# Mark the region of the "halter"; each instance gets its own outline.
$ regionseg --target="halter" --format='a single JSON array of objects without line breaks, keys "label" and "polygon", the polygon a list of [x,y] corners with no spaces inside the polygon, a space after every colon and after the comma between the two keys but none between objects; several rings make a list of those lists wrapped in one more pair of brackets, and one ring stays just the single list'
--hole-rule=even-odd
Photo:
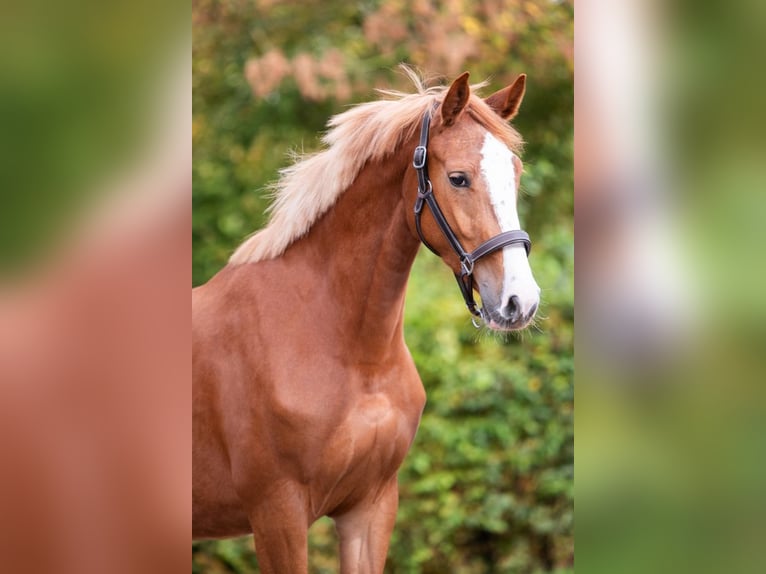
[{"label": "halter", "polygon": [[473,272],[476,261],[508,245],[523,243],[528,257],[531,247],[531,242],[528,234],[522,230],[505,231],[485,241],[470,253],[466,251],[453,231],[440,208],[433,193],[433,187],[428,175],[427,162],[427,150],[431,117],[430,112],[426,112],[422,120],[419,144],[415,149],[413,163],[418,179],[418,193],[414,208],[416,230],[422,243],[431,251],[439,257],[439,254],[424,237],[421,226],[421,216],[424,204],[428,206],[435,221],[460,261],[461,272],[455,276],[468,309],[475,317],[484,318],[484,309],[479,309],[473,295]]}]

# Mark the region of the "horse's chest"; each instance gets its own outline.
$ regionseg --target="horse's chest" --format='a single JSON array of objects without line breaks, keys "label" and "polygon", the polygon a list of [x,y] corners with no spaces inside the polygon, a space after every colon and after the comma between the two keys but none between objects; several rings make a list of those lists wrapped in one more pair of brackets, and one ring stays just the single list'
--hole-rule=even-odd
[{"label": "horse's chest", "polygon": [[[415,436],[425,400],[424,388],[410,360],[395,361],[391,360],[385,372],[370,373],[326,363],[318,365],[309,378],[294,372],[280,376],[267,402],[261,403],[262,426],[258,436],[271,437],[272,462],[256,467],[278,469],[272,474],[290,477],[308,488],[311,508],[317,517],[363,499],[391,480],[402,463]],[[317,373],[321,373],[324,384],[317,384]]]},{"label": "horse's chest", "polygon": [[417,422],[414,418],[414,413],[409,413],[399,405],[394,405],[389,397],[381,393],[369,393],[360,398],[354,409],[350,411],[341,434],[348,437],[338,437],[342,440],[349,439],[354,446],[352,455],[361,458],[372,457],[382,464],[392,460],[396,463],[397,455],[402,448],[406,449],[413,438]]},{"label": "horse's chest", "polygon": [[352,471],[355,465],[361,463],[370,472],[380,473],[389,470],[394,472],[401,463],[414,437],[420,417],[420,411],[400,403],[383,393],[368,393],[360,397],[349,411],[343,423],[338,429],[332,441],[334,452],[328,453],[328,458],[336,458],[336,464],[348,465]]},{"label": "horse's chest", "polygon": [[358,399],[332,437],[322,449],[319,471],[313,488],[317,494],[321,492],[322,506],[325,512],[372,494],[383,484],[392,478],[402,463],[413,440],[418,426],[422,405],[407,405],[399,403],[383,393],[368,393]]}]

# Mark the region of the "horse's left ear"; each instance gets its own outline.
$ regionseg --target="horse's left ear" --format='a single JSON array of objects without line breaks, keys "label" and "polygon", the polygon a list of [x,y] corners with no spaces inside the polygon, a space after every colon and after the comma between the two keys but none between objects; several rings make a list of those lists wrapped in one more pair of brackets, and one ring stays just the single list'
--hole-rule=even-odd
[{"label": "horse's left ear", "polygon": [[485,102],[499,115],[505,120],[510,120],[517,114],[525,93],[526,75],[522,73],[512,84],[502,89],[485,99]]},{"label": "horse's left ear", "polygon": [[464,72],[451,85],[441,105],[441,115],[445,126],[451,126],[462,112],[468,102],[470,95],[470,87],[468,82],[469,72]]}]

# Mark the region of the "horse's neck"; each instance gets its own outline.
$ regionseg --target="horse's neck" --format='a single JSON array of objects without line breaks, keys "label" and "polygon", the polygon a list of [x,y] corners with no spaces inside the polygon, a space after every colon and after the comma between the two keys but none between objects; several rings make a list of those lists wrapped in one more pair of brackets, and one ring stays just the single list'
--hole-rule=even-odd
[{"label": "horse's neck", "polygon": [[371,163],[362,170],[353,185],[341,195],[333,208],[314,225],[306,237],[294,245],[294,256],[303,258],[305,263],[315,267],[318,281],[317,291],[326,299],[317,299],[315,304],[334,308],[341,332],[360,345],[359,351],[367,354],[384,352],[402,331],[402,319],[406,285],[419,243],[407,227],[406,214],[411,207],[403,205],[402,187],[407,161],[400,151],[400,157],[390,158],[385,164]]}]

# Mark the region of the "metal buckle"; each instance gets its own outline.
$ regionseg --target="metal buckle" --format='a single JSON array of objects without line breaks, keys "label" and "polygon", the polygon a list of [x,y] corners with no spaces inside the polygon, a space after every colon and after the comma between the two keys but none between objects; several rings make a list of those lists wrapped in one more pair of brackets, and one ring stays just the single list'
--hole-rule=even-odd
[{"label": "metal buckle", "polygon": [[422,169],[426,166],[427,151],[426,147],[420,145],[415,148],[413,160],[413,165],[415,169]]}]

